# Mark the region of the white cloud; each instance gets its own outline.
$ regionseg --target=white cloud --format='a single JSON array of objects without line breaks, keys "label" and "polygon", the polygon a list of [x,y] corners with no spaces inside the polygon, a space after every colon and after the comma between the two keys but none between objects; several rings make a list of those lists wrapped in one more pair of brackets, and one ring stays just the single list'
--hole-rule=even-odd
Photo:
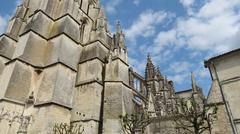
[{"label": "white cloud", "polygon": [[172,72],[177,73],[190,72],[192,71],[190,71],[193,66],[194,65],[186,61],[177,61],[179,62],[175,62],[170,65],[169,68]]},{"label": "white cloud", "polygon": [[189,83],[190,81],[190,76],[191,72],[195,73],[196,79],[203,81],[204,80],[210,76],[209,72],[204,66],[202,61],[199,63],[191,63],[191,61],[176,61],[178,62],[171,63],[168,69],[168,72],[171,72],[171,74],[169,78],[175,82],[176,84],[180,84],[185,83],[186,85],[186,79]]},{"label": "white cloud", "polygon": [[140,1],[141,0],[133,0],[133,2],[135,5],[139,5]]},{"label": "white cloud", "polygon": [[24,0],[16,0],[16,5],[18,5],[22,4],[22,1]]},{"label": "white cloud", "polygon": [[162,52],[162,51],[166,46],[167,44],[168,46],[174,44],[172,43],[176,43],[176,34],[177,34],[175,30],[173,29],[174,30],[164,31],[159,33],[154,40],[154,44],[153,49],[151,47],[151,49],[153,53],[154,54],[158,54],[156,53]]},{"label": "white cloud", "polygon": [[116,13],[116,9],[118,5],[123,1],[121,0],[112,0],[108,2],[106,2],[108,3],[104,6],[107,13],[108,12],[109,14],[113,14]]},{"label": "white cloud", "polygon": [[193,14],[193,9],[192,8],[194,4],[195,0],[181,0],[179,1],[187,11],[188,14],[191,15]]},{"label": "white cloud", "polygon": [[219,16],[226,13],[234,13],[234,10],[238,7],[239,9],[240,1],[238,0],[208,0],[202,7],[197,14],[197,15],[201,17],[205,17],[209,18]]},{"label": "white cloud", "polygon": [[[172,20],[172,14],[164,11],[159,11],[155,12],[151,10],[146,11],[140,14],[139,16],[126,31],[126,36],[128,40],[134,42],[138,41],[139,37],[155,37],[152,44],[144,42],[137,42],[144,45],[132,46],[133,43],[129,44],[130,50],[136,49],[140,51],[137,55],[133,54],[135,56],[146,54],[148,52],[152,52],[153,60],[156,63],[164,64],[169,69],[164,69],[162,73],[168,74],[169,78],[178,84],[186,83],[186,79],[190,80],[190,73],[191,71],[195,72],[196,76],[203,80],[210,77],[208,70],[204,68],[203,64],[204,58],[206,59],[214,55],[217,55],[222,53],[239,47],[240,38],[240,0],[206,0],[201,7],[195,8],[196,0],[180,0],[188,14],[186,16],[177,18],[174,26],[168,30],[162,31],[158,31],[158,28],[163,26],[167,21]],[[138,72],[143,72],[145,67],[145,60],[131,57],[129,61],[133,65]],[[176,53],[181,53],[186,52],[182,57],[177,57]]]},{"label": "white cloud", "polygon": [[163,11],[159,11],[155,12],[152,10],[147,10],[139,15],[138,19],[132,23],[132,24],[129,28],[125,30],[126,36],[130,41],[135,42],[137,38],[142,36],[143,37],[149,37],[154,35],[156,31],[155,32],[156,26],[157,24],[161,24],[165,19],[173,15],[171,14]]},{"label": "white cloud", "polygon": [[[157,60],[160,61],[164,52],[169,49],[171,50],[171,53],[168,53],[168,57],[173,57],[175,53],[180,53],[184,48],[187,53],[194,57],[185,57],[190,59],[194,63],[182,62],[183,61],[171,63],[171,59],[168,59],[169,69],[168,71],[171,72],[170,79],[179,84],[181,84],[188,76],[188,72],[194,71],[198,77],[203,78],[209,77],[208,71],[203,66],[203,61],[200,57],[206,58],[226,52],[239,47],[240,27],[240,0],[208,0],[203,6],[199,8],[199,10],[188,15],[177,19],[176,24],[173,28],[167,31],[160,31],[155,38],[154,45],[149,47],[156,54],[158,58]],[[182,3],[187,10],[191,7],[194,2],[195,1],[181,0]],[[202,64],[198,64],[199,61]]]},{"label": "white cloud", "polygon": [[188,7],[193,5],[194,1],[195,0],[180,0],[180,2],[183,6]]},{"label": "white cloud", "polygon": [[[212,13],[206,14],[204,14],[204,18],[201,12],[196,17],[192,17],[186,20],[180,20],[178,23],[178,30],[179,36],[184,37],[187,44],[189,48],[200,50],[205,50],[211,51],[215,53],[221,53],[227,51],[228,51],[237,47],[237,44],[235,44],[237,38],[235,37],[238,35],[240,26],[240,14],[234,12],[234,8],[232,8],[232,10],[227,11],[222,11],[219,13],[214,12],[214,17]],[[206,19],[205,16],[206,16],[210,17]],[[214,6],[218,6],[217,2],[216,5]]]},{"label": "white cloud", "polygon": [[217,54],[225,52],[233,49],[239,47],[238,43],[240,34],[240,13],[239,15],[240,1],[238,0],[231,0],[233,1],[225,0],[211,0],[205,4],[200,8],[199,12],[194,13],[193,15],[178,19],[174,28],[164,32],[160,32],[156,38],[155,45],[155,50],[159,52],[167,47],[172,44],[176,47],[180,47],[190,49],[196,52],[210,52],[213,54]]},{"label": "white cloud", "polygon": [[[187,73],[179,73],[181,74],[172,75],[174,76],[169,76],[169,79],[173,81],[173,82],[178,84],[185,83],[187,79],[188,82],[188,78],[191,76]],[[189,80],[190,82],[190,79]]]},{"label": "white cloud", "polygon": [[128,59],[130,64],[133,65],[134,72],[135,71],[139,73],[143,74],[146,66],[146,61],[144,60],[138,60],[134,58],[129,57]]},{"label": "white cloud", "polygon": [[0,33],[1,35],[4,31],[6,27],[7,23],[7,17],[4,17],[0,16]]}]

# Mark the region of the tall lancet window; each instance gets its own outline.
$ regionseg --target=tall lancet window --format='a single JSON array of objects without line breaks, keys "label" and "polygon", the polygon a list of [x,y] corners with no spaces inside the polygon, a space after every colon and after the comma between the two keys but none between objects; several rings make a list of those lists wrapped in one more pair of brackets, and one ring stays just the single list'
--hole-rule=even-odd
[{"label": "tall lancet window", "polygon": [[85,29],[85,28],[87,24],[87,20],[85,17],[82,21],[82,24],[80,28],[80,42],[83,43],[84,43],[84,37],[85,31],[84,33]]}]

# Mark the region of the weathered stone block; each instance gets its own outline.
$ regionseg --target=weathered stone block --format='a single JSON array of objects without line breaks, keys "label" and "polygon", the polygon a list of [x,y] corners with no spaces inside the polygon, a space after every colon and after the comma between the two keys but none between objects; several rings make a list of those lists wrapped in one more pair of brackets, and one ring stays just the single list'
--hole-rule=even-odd
[{"label": "weathered stone block", "polygon": [[120,120],[112,119],[106,119],[106,123],[107,122],[104,127],[103,134],[124,134],[123,129],[122,131],[121,121]]},{"label": "weathered stone block", "polygon": [[[49,38],[51,29],[53,25],[53,21],[47,16],[41,12],[37,12],[37,13],[32,16],[32,17],[28,19],[27,25],[25,27],[23,31],[24,32],[31,30],[32,30],[39,34],[45,38]],[[43,24],[45,25],[42,25]]]},{"label": "weathered stone block", "polygon": [[236,127],[238,132],[240,132],[240,123],[238,123],[240,122],[236,123]]},{"label": "weathered stone block", "polygon": [[89,4],[89,1],[87,0],[82,0],[82,4],[81,8],[83,11],[84,12],[87,14],[88,12],[89,7],[88,9],[89,5],[88,7]]},{"label": "weathered stone block", "polygon": [[125,64],[128,64],[128,55],[126,51],[127,50],[121,49],[115,49],[113,53],[113,59],[117,59],[117,58],[122,60]]},{"label": "weathered stone block", "polygon": [[228,118],[226,109],[224,105],[218,105],[217,118],[217,119],[218,120],[214,121],[212,132],[214,134],[228,134],[232,133],[232,130],[231,125],[229,121],[229,118]]},{"label": "weathered stone block", "polygon": [[207,99],[207,103],[210,104],[215,103],[219,103],[223,102],[223,98],[221,92],[221,90],[219,84],[217,80],[213,80],[209,93],[209,95]]},{"label": "weathered stone block", "polygon": [[132,102],[133,95],[131,89],[130,89],[121,83],[119,82],[106,82],[105,85],[104,104],[104,110],[105,110],[104,114],[104,118],[111,119],[119,119],[119,115],[121,115],[125,113],[132,113],[133,111],[133,100]]},{"label": "weathered stone block", "polygon": [[9,65],[5,68],[1,78],[1,83],[0,87],[1,91],[1,98],[3,97],[14,100],[22,102],[24,102],[28,96],[29,92],[31,89],[32,75],[33,77],[32,69],[31,67],[26,65],[22,63],[17,61],[18,62],[13,63]]},{"label": "weathered stone block", "polygon": [[53,129],[55,124],[65,123],[69,124],[70,122],[70,111],[67,109],[66,108],[55,105],[48,105],[50,106],[39,107],[35,112],[32,116],[33,120],[32,124],[29,126],[28,133],[31,134],[53,134]]},{"label": "weathered stone block", "polygon": [[73,39],[75,42],[79,42],[80,36],[80,28],[79,24],[72,19],[72,18],[67,15],[68,16],[65,16],[54,23],[51,33],[51,36],[49,37],[53,37],[61,34],[65,34]]},{"label": "weathered stone block", "polygon": [[94,25],[92,21],[91,21],[89,17],[84,14],[83,13],[81,20],[85,21],[84,22],[84,28],[83,33],[80,33],[84,35],[81,37],[84,37],[80,40],[81,42],[82,43],[84,44],[82,45],[87,44],[90,42],[90,38],[91,34],[90,34],[92,30],[92,26]]},{"label": "weathered stone block", "polygon": [[13,58],[19,58],[24,61],[36,66],[40,66],[40,67],[44,66],[44,62],[46,54],[45,52],[46,50],[47,41],[46,41],[42,38],[36,34],[32,32],[29,32],[20,38],[19,42],[17,43],[17,47],[15,52]]},{"label": "weathered stone block", "polygon": [[103,79],[102,75],[103,71],[103,64],[100,60],[96,59],[92,60],[85,62],[81,64],[79,64],[78,71],[77,79],[76,84],[77,85],[83,84],[95,81],[97,81],[101,83],[102,83]]},{"label": "weathered stone block", "polygon": [[84,130],[83,133],[84,134],[99,134],[98,130],[99,132],[99,122],[97,122],[92,120],[88,122],[85,122],[83,125]]},{"label": "weathered stone block", "polygon": [[55,12],[56,12],[60,2],[59,0],[42,0],[41,5],[40,3],[39,9],[40,9],[47,14],[53,18]]},{"label": "weathered stone block", "polygon": [[14,17],[21,18],[19,19],[24,19],[27,9],[25,6],[21,5],[22,6],[18,6],[16,10],[16,12]]},{"label": "weathered stone block", "polygon": [[71,121],[77,121],[82,120],[82,121],[86,120],[91,120],[100,121],[100,113],[101,107],[103,86],[96,82],[89,84],[78,87],[74,92],[74,97],[72,114]]},{"label": "weathered stone block", "polygon": [[16,41],[15,41],[4,35],[1,37],[0,38],[0,55],[2,55],[6,57],[11,59],[15,50],[16,46]]},{"label": "weathered stone block", "polygon": [[106,84],[105,82],[104,101],[104,107],[103,126],[103,133],[109,134],[112,133],[121,133],[122,129],[119,128],[122,128],[119,116],[121,115],[130,114],[133,112],[133,100],[132,102],[133,95],[131,89],[127,88],[126,86],[119,82],[107,82]]},{"label": "weathered stone block", "polygon": [[[3,134],[8,134],[6,133],[12,134],[16,134],[19,128],[20,124],[18,121],[19,121],[19,118],[16,118],[16,117],[21,115],[23,111],[24,107],[23,105],[19,105],[15,103],[9,102],[3,100],[0,104],[0,108],[1,112],[6,113],[6,111],[9,115],[10,116],[5,116],[4,119],[1,119],[0,124],[0,133]],[[15,116],[15,120],[13,122],[9,122],[9,120],[12,120]],[[4,108],[3,112],[2,109],[2,108]]]},{"label": "weathered stone block", "polygon": [[237,53],[223,59],[222,59],[215,63],[217,74],[218,72],[217,76],[218,75],[220,81],[225,81],[233,78],[238,77],[240,76],[240,68],[239,70],[240,64],[240,54],[238,53]]},{"label": "weathered stone block", "polygon": [[[151,134],[183,134],[183,133],[181,133],[179,129],[179,132],[176,128],[175,122],[173,120],[169,119],[163,119],[160,121],[161,120],[156,120],[152,123],[149,126],[148,133]],[[187,134],[185,132],[184,134]]]},{"label": "weathered stone block", "polygon": [[10,35],[12,37],[16,39],[18,38],[22,25],[23,22],[22,21],[20,18],[12,18],[14,19],[10,20],[7,28],[6,33]]},{"label": "weathered stone block", "polygon": [[99,9],[95,8],[97,6],[92,4],[89,6],[90,9],[88,14],[90,18],[92,18],[94,20],[98,17],[98,13]]},{"label": "weathered stone block", "polygon": [[82,14],[82,11],[80,9],[81,1],[73,0],[64,0],[66,1],[62,1],[59,5],[58,11],[56,15],[58,16],[57,18],[61,17],[67,14],[71,15],[73,18],[79,22],[81,21],[79,20],[83,18],[82,17],[78,17],[80,16],[78,15],[83,16],[79,14]]},{"label": "weathered stone block", "polygon": [[113,61],[110,60],[108,64],[106,66],[106,72],[105,81],[119,81],[125,83],[127,85],[129,85],[129,75],[127,74],[129,74],[128,70],[129,72],[129,67],[120,60],[118,59],[117,59]]},{"label": "weathered stone block", "polygon": [[71,13],[72,17],[78,21],[79,23],[78,19],[80,18],[77,18],[78,16],[80,4],[79,5],[78,1],[74,1]]},{"label": "weathered stone block", "polygon": [[5,67],[5,63],[9,61],[9,60],[1,56],[0,57],[0,78],[1,80],[1,76],[3,71]]},{"label": "weathered stone block", "polygon": [[36,10],[40,9],[39,8],[39,4],[40,6],[41,2],[45,2],[41,0],[24,0],[23,3],[25,7],[28,7],[27,17],[28,17],[34,14]]},{"label": "weathered stone block", "polygon": [[48,43],[47,48],[46,54],[48,55],[46,59],[46,65],[52,64],[57,62],[61,62],[66,65],[70,67],[75,70],[77,70],[77,68],[80,56],[82,50],[82,46],[81,46],[77,44],[69,38],[68,37],[64,35],[57,36],[59,37],[54,38]]},{"label": "weathered stone block", "polygon": [[108,49],[102,45],[99,41],[95,41],[97,42],[94,42],[91,44],[84,47],[80,60],[80,62],[82,62],[96,58],[101,59],[99,60],[104,61],[106,60],[107,52],[108,54]]},{"label": "weathered stone block", "polygon": [[42,104],[49,103],[53,102],[64,106],[70,108],[72,107],[73,90],[75,89],[75,85],[76,73],[71,70],[68,68],[62,65],[58,64],[58,65],[53,66],[46,69],[42,72],[43,77],[40,83],[36,100],[36,105],[40,105]]},{"label": "weathered stone block", "polygon": [[58,13],[59,11],[59,16],[57,17],[60,17],[66,14],[70,14],[71,15],[74,5],[74,0],[64,0],[60,2],[59,8]]},{"label": "weathered stone block", "polygon": [[240,79],[239,81],[231,82],[232,83],[227,83],[222,85],[224,96],[225,94],[225,99],[226,99],[228,104],[230,107],[231,113],[234,119],[240,119],[240,110],[239,106],[240,98]]}]

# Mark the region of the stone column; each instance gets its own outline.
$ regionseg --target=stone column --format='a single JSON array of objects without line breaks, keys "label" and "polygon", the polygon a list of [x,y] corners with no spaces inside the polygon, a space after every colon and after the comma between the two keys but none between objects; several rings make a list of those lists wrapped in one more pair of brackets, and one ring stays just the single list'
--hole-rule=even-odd
[{"label": "stone column", "polygon": [[129,85],[129,68],[127,62],[118,57],[110,57],[109,62],[106,66],[105,80],[104,85],[104,100],[103,127],[103,134],[119,134],[123,133],[121,120],[120,120],[119,116],[121,115],[125,115],[126,113],[131,114],[133,111],[133,100],[132,102],[133,97],[133,93],[130,86]]}]

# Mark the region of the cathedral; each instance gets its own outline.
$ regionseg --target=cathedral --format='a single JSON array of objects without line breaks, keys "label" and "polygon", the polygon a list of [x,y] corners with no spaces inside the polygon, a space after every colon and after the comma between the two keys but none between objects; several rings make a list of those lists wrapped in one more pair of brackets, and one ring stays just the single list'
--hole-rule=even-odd
[{"label": "cathedral", "polygon": [[[5,33],[0,36],[0,134],[53,134],[53,129],[54,125],[59,123],[74,124],[81,124],[84,128],[83,134],[123,134],[121,120],[118,115],[130,114],[137,109],[143,109],[150,114],[154,121],[146,129],[145,134],[176,134],[180,133],[175,128],[171,115],[178,98],[187,98],[195,95],[199,97],[204,97],[202,90],[197,84],[194,74],[192,72],[192,88],[186,91],[176,92],[174,88],[174,83],[161,73],[160,68],[155,66],[151,59],[151,55],[148,55],[145,71],[145,77],[136,72],[129,66],[128,59],[128,53],[125,41],[125,36],[119,21],[116,25],[116,33],[110,33],[106,16],[99,0],[24,0],[17,8],[15,13],[9,21],[8,26]],[[217,56],[205,61],[205,67],[209,69],[212,77],[212,85],[207,100],[208,105],[218,105],[218,118],[212,129],[213,134],[238,134],[240,131],[240,107],[238,103],[240,102],[240,49],[239,49]]]}]

